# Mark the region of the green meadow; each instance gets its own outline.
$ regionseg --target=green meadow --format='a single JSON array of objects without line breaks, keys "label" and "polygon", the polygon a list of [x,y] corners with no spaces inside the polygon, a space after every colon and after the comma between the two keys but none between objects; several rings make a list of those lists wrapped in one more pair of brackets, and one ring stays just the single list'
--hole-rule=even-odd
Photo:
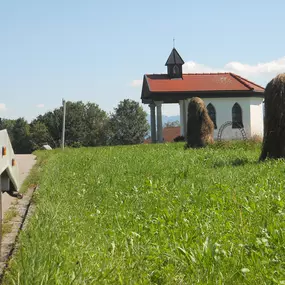
[{"label": "green meadow", "polygon": [[213,145],[204,149],[184,149],[182,143],[93,148],[67,149],[63,151],[38,152],[38,181],[39,187],[34,196],[35,209],[26,228],[19,235],[19,247],[11,261],[3,284],[39,285],[50,284],[213,284],[285,284],[285,163],[281,160],[258,163],[261,145],[253,142],[233,142]]}]

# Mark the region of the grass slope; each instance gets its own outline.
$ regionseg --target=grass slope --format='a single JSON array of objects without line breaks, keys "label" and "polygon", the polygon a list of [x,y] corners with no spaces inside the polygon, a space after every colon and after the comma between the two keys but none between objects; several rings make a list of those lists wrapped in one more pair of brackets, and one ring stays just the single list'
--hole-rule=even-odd
[{"label": "grass slope", "polygon": [[20,248],[10,265],[4,284],[209,284],[285,284],[285,240],[284,236],[285,218],[284,194],[285,182],[284,178],[285,166],[283,161],[269,161],[260,165],[257,161],[261,146],[253,144],[235,143],[223,147],[216,145],[210,148],[195,150],[184,150],[182,144],[144,145],[137,146],[82,149],[50,152],[45,166],[42,170],[39,182],[40,188],[36,195],[37,208],[26,230],[20,235]]}]

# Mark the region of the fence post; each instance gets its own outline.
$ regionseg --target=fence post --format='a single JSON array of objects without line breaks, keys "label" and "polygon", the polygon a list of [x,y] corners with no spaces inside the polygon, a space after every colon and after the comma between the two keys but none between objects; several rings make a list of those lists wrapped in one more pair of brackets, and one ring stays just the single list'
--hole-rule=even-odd
[{"label": "fence post", "polygon": [[2,245],[2,222],[3,224],[2,217],[2,189],[1,178],[1,174],[0,176],[0,262],[2,262],[2,249],[1,251]]},{"label": "fence post", "polygon": [[62,100],[63,108],[63,119],[62,134],[62,150],[64,150],[65,142],[65,128],[66,112],[66,102],[63,98]]}]

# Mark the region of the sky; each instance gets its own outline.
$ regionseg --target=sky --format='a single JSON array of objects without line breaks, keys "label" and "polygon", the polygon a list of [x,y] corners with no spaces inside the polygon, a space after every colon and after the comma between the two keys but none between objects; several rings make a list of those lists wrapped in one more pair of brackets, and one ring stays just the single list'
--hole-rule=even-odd
[{"label": "sky", "polygon": [[[140,102],[142,77],[147,73],[166,73],[165,63],[173,46],[173,38],[175,38],[175,46],[185,62],[183,72],[208,72],[227,71],[234,72],[264,86],[276,75],[285,71],[284,0],[242,0],[236,1],[226,0],[181,0],[177,1],[163,0],[111,0],[107,1],[91,0],[8,0],[0,0],[0,117],[11,118],[23,117],[29,121],[37,116],[60,106],[63,99],[73,101],[94,102],[107,112],[111,112],[121,100],[129,98]],[[178,106],[164,106],[163,111],[164,115],[178,115]],[[143,107],[148,112],[148,107]]]}]

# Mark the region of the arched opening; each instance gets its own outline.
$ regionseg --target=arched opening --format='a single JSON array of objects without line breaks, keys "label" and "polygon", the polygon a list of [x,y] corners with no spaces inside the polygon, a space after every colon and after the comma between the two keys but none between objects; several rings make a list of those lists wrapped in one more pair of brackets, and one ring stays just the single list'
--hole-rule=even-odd
[{"label": "arched opening", "polygon": [[214,128],[217,129],[216,118],[216,111],[214,106],[210,103],[207,106],[207,108],[209,116],[213,122],[214,124]]},{"label": "arched opening", "polygon": [[174,65],[173,70],[173,75],[175,76],[179,76],[179,67],[176,65]]},{"label": "arched opening", "polygon": [[237,103],[236,102],[233,106],[232,111],[232,128],[234,129],[241,128],[245,127],[243,126],[242,115],[242,111],[241,106]]}]

